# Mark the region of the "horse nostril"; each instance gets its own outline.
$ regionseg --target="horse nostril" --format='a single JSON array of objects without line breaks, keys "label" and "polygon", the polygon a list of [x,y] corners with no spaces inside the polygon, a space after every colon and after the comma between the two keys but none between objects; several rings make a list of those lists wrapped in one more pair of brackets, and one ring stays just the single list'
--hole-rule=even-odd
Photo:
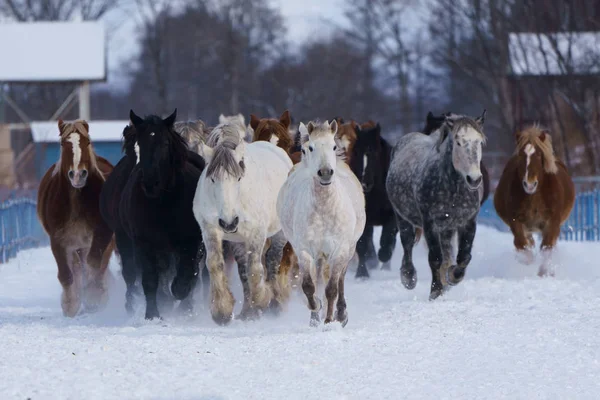
[{"label": "horse nostril", "polygon": [[321,177],[322,175],[322,171],[320,170],[318,170],[318,176]]},{"label": "horse nostril", "polygon": [[71,169],[68,173],[69,178],[72,179],[74,178],[74,171],[72,170]]},{"label": "horse nostril", "polygon": [[87,169],[83,169],[81,172],[81,176],[82,178],[86,178],[88,173]]},{"label": "horse nostril", "polygon": [[333,175],[334,174],[334,170],[332,169],[329,170],[329,175]]},{"label": "horse nostril", "polygon": [[226,226],[225,222],[221,219],[218,220],[219,224],[220,227],[225,229],[226,227]]},{"label": "horse nostril", "polygon": [[233,226],[237,226],[239,222],[239,218],[240,217],[236,216],[233,221],[232,224]]}]

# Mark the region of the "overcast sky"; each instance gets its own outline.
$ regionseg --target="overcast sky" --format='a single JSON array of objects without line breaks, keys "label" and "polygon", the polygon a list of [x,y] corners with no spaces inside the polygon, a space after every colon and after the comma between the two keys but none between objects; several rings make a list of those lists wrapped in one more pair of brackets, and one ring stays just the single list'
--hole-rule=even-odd
[{"label": "overcast sky", "polygon": [[[286,21],[288,32],[287,38],[294,44],[298,44],[308,39],[318,37],[322,35],[327,35],[333,26],[342,26],[344,22],[342,0],[273,0],[273,4],[281,6],[281,11]],[[122,67],[123,63],[137,54],[138,49],[137,42],[137,29],[139,18],[133,16],[138,11],[134,8],[114,11],[105,18],[105,24],[108,35],[108,82],[110,86],[115,87],[123,86],[125,82]]]}]

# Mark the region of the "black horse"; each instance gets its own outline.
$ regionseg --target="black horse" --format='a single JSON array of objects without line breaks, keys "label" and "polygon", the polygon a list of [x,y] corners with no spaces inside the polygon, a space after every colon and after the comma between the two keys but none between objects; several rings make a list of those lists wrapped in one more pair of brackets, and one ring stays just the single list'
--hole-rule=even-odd
[{"label": "black horse", "polygon": [[[448,118],[452,118],[453,113],[448,112],[439,116],[434,116],[431,111],[429,111],[426,118],[426,122],[424,127],[422,133],[429,135],[440,128],[446,120]],[[482,160],[480,164],[480,169],[482,174],[483,184],[483,193],[480,202],[481,206],[488,198],[490,193],[490,182],[489,173]]]},{"label": "black horse", "polygon": [[134,166],[122,193],[119,212],[124,229],[132,240],[135,267],[142,271],[142,285],[146,299],[146,319],[160,318],[156,297],[159,281],[159,276],[174,260],[176,267],[176,275],[171,285],[171,292],[176,299],[183,300],[191,294],[198,278],[200,261],[204,258],[205,252],[200,229],[193,215],[192,204],[198,180],[205,166],[204,160],[199,156],[189,151],[184,140],[173,128],[176,116],[176,111],[164,120],[154,115],[147,116],[143,119],[130,110],[130,119],[136,131],[136,137],[139,150],[139,163]]},{"label": "black horse", "polygon": [[[381,129],[379,123],[375,127],[362,129],[357,125],[355,129],[357,136],[357,140],[354,146],[351,164],[351,168],[358,178],[362,185],[366,202],[366,224],[362,235],[357,244],[356,249],[359,259],[358,268],[356,272],[356,278],[369,278],[368,266],[372,269],[378,265],[377,259],[383,263],[382,269],[390,269],[390,261],[395,247],[398,230],[394,212],[388,197],[385,184],[388,172],[392,147],[386,140],[381,137]],[[383,226],[380,240],[380,248],[376,256],[372,237],[374,226]]]}]

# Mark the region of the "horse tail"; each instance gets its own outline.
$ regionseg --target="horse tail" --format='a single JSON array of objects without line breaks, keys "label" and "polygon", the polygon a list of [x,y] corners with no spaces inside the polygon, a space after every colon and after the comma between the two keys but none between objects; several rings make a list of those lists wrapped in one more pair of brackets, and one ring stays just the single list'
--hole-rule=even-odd
[{"label": "horse tail", "polygon": [[418,244],[421,238],[423,231],[423,229],[419,227],[416,227],[415,230],[415,238],[414,243],[415,245]]}]

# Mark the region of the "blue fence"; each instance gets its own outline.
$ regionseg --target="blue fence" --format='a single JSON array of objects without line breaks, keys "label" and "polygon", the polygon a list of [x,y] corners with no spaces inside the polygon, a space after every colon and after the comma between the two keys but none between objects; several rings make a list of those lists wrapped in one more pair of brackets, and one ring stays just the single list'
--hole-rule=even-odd
[{"label": "blue fence", "polygon": [[[569,218],[562,226],[560,239],[570,241],[600,241],[600,190],[596,190],[581,192],[577,194],[574,206]],[[493,193],[482,206],[478,218],[479,223],[493,227],[501,231],[510,232],[509,228],[500,218],[496,213],[493,203]]]},{"label": "blue fence", "polygon": [[41,226],[37,217],[35,199],[28,197],[22,197],[18,198],[11,198],[0,203],[0,263],[4,263],[10,259],[16,256],[19,251],[26,249],[40,246],[47,243],[47,237]]}]

